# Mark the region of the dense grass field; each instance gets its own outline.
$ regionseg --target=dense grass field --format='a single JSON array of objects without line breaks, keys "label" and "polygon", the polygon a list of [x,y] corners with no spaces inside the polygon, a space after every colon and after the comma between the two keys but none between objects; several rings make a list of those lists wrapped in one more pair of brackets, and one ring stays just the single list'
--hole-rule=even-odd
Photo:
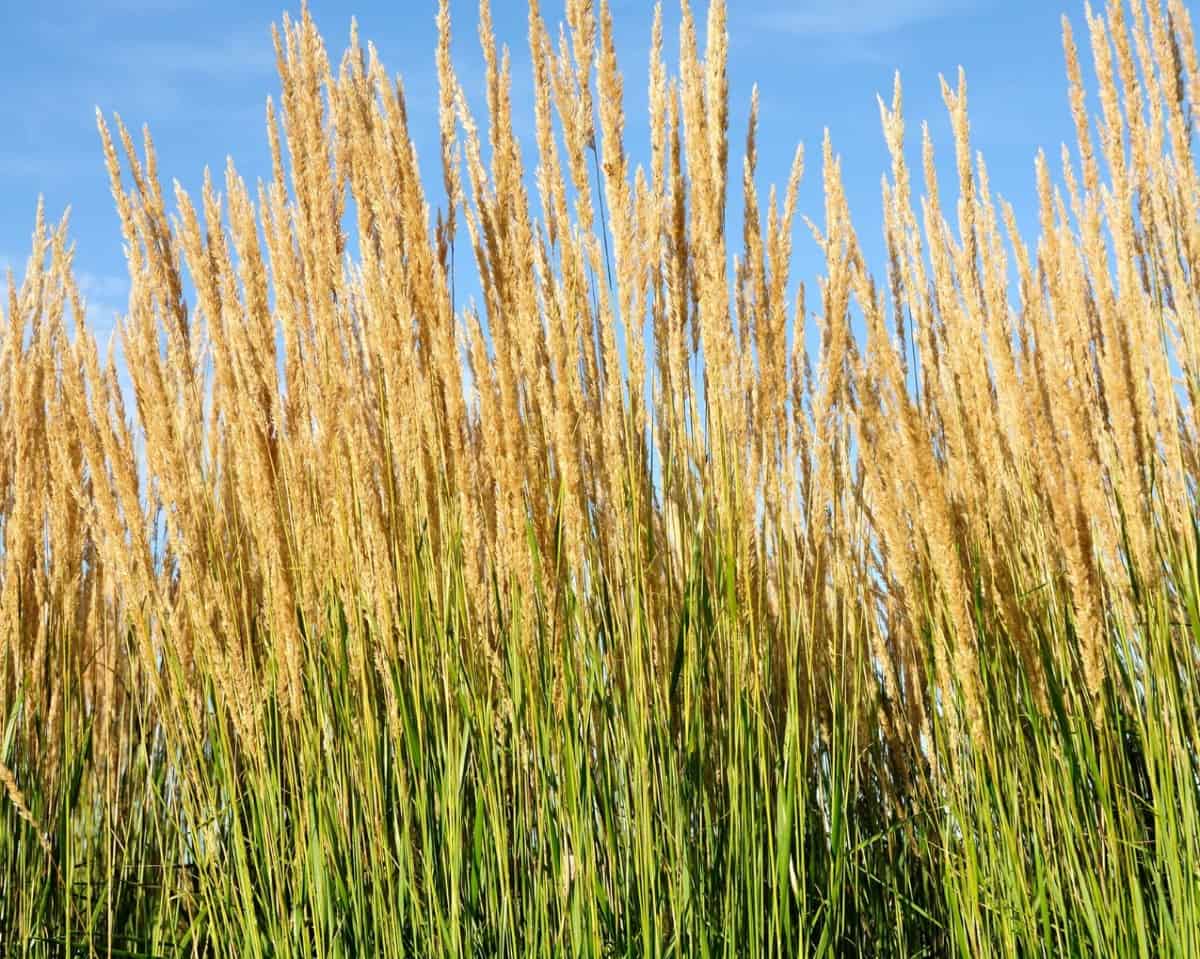
[{"label": "dense grass field", "polygon": [[[530,3],[536,152],[517,145],[508,69],[481,3],[488,114],[474,117],[453,72],[445,1],[439,52],[442,194],[425,195],[401,90],[359,39],[334,63],[306,11],[276,32],[282,100],[268,111],[273,178],[252,190],[231,166],[198,197],[165,194],[149,134],[138,144],[117,118],[98,118],[132,284],[118,338],[131,392],[86,325],[66,223],[36,222],[29,265],[0,306],[0,954],[27,956],[1107,956],[1200,957],[1200,169],[1195,132],[1200,76],[1193,25],[1182,0],[1115,0],[1063,37],[1076,141],[1057,167],[1038,159],[1038,235],[1021,235],[970,143],[965,83],[943,88],[955,139],[909,170],[899,84],[880,114],[891,158],[882,201],[887,261],[865,262],[829,142],[816,161],[826,203],[806,224],[796,202],[803,157],[782,189],[759,194],[754,132],[730,134],[725,3],[713,0],[702,24],[682,4],[678,76],[668,74],[660,15],[651,54],[650,155],[626,155],[621,73],[606,5],[567,0],[564,36]],[[817,243],[824,275],[798,288],[792,244]],[[1097,87],[1084,91],[1080,47],[1090,47]],[[938,168],[957,170],[956,195],[938,196]],[[727,225],[729,193],[742,196],[741,230]],[[455,293],[476,281],[478,309]]]}]

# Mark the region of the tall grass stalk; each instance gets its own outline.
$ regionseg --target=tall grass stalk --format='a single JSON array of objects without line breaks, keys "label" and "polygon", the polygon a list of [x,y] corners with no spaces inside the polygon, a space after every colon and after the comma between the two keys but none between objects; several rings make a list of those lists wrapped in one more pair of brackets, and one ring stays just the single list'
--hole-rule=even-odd
[{"label": "tall grass stalk", "polygon": [[[149,133],[138,143],[118,117],[97,119],[129,266],[130,298],[118,331],[131,392],[87,327],[66,226],[38,215],[26,274],[8,279],[0,339],[0,953],[14,955],[447,956],[1194,956],[1200,954],[1200,543],[1195,511],[1200,461],[1200,182],[1193,122],[1200,82],[1192,20],[1182,0],[1114,0],[1086,17],[1100,113],[1089,116],[1077,41],[1064,19],[1064,48],[1076,139],[1057,176],[1037,158],[1038,233],[1022,234],[971,146],[965,77],[942,87],[954,134],[955,196],[940,196],[933,142],[924,134],[921,172],[908,169],[900,82],[879,109],[891,161],[882,192],[887,259],[873,275],[859,245],[831,141],[819,153],[826,209],[807,224],[825,263],[808,295],[791,274],[802,152],[784,189],[760,197],[755,101],[743,156],[731,155],[725,2],[712,0],[702,25],[682,3],[677,76],[668,74],[662,11],[656,13],[650,63],[650,152],[639,167],[624,146],[623,84],[608,3],[568,0],[560,43],[535,2],[528,7],[535,143],[517,142],[508,53],[497,49],[487,0],[479,8],[487,110],[477,118],[453,69],[446,0],[438,15],[442,196],[427,195],[400,86],[356,35],[335,64],[306,9],[275,31],[281,98],[266,107],[273,174],[252,190],[231,165],[197,197],[164,189]],[[728,196],[742,195],[741,236],[730,227]]]}]

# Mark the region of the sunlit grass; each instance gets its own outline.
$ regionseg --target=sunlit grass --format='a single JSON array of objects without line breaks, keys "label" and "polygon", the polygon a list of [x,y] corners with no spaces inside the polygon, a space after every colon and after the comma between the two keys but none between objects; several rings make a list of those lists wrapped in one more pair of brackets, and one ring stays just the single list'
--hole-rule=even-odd
[{"label": "sunlit grass", "polygon": [[[724,5],[713,2],[703,31],[683,7],[678,80],[668,78],[660,17],[651,56],[651,154],[640,171],[623,148],[622,85],[607,7],[571,0],[561,49],[535,7],[529,20],[537,151],[518,149],[505,60],[480,9],[489,116],[474,118],[451,67],[445,3],[438,56],[445,197],[426,197],[399,90],[358,38],[335,69],[307,12],[278,32],[282,101],[268,110],[273,179],[252,192],[231,167],[197,204],[178,188],[169,215],[149,135],[139,149],[119,120],[99,122],[130,269],[131,296],[120,332],[131,392],[85,326],[65,227],[37,223],[28,273],[8,285],[0,349],[0,954],[45,956],[1200,956],[1200,536],[1197,532],[1200,202],[1192,123],[1199,78],[1188,11],[1176,0],[1110,7],[1090,22],[1102,115],[1089,119],[1072,34],[1065,43],[1078,140],[1057,188],[1039,161],[1040,236],[1023,239],[971,153],[964,83],[944,91],[955,135],[959,195],[939,199],[930,142],[921,200],[905,163],[899,84],[881,116],[892,159],[882,211],[890,258],[875,281],[859,248],[831,143],[821,157],[826,210],[810,227],[826,263],[814,292],[795,300],[790,267],[801,157],[785,190],[760,203],[752,120],[744,166],[730,160]],[[742,235],[725,224],[731,166],[743,193]],[[454,293],[468,274],[482,291],[477,309]]]}]

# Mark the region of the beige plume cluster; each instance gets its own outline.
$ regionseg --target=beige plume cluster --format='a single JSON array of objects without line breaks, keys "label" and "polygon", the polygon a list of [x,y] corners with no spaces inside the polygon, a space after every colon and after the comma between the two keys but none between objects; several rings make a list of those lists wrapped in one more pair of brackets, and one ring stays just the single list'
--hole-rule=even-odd
[{"label": "beige plume cluster", "polygon": [[[407,656],[402,627],[414,564],[465,583],[472,620],[461,627],[462,656],[495,673],[514,651],[497,647],[501,620],[549,621],[569,663],[571,636],[607,611],[645,631],[665,690],[686,585],[698,572],[731,579],[740,620],[723,638],[747,685],[776,683],[779,662],[808,664],[811,707],[819,718],[830,684],[867,690],[874,721],[902,753],[927,740],[930,710],[942,709],[979,735],[980,642],[1010,641],[1036,688],[1045,645],[1096,694],[1112,667],[1111,631],[1191,526],[1200,464],[1200,217],[1193,120],[1200,84],[1192,22],[1181,0],[1159,0],[1087,14],[1101,113],[1088,117],[1076,43],[1063,23],[1077,150],[1063,152],[1060,187],[1038,157],[1039,237],[1023,237],[971,146],[965,79],[943,89],[954,132],[957,197],[939,197],[932,141],[924,133],[923,197],[906,162],[900,83],[880,113],[892,163],[881,188],[888,259],[878,280],[863,260],[831,143],[823,144],[824,218],[808,224],[825,261],[814,298],[791,275],[802,153],[784,189],[759,197],[756,97],[739,170],[731,171],[726,4],[713,0],[702,25],[682,0],[678,77],[667,72],[662,11],[656,13],[651,51],[648,166],[626,153],[623,86],[608,3],[566,0],[564,29],[552,32],[535,0],[528,6],[536,150],[523,152],[516,136],[509,53],[496,46],[488,0],[479,5],[487,107],[485,130],[453,72],[447,0],[441,0],[437,55],[444,196],[427,196],[401,87],[357,36],[334,66],[307,11],[275,35],[282,98],[266,110],[274,173],[252,190],[231,165],[195,199],[175,185],[170,209],[149,135],[139,146],[119,120],[98,120],[128,261],[130,298],[118,332],[132,396],[86,326],[65,228],[38,221],[26,276],[9,280],[0,346],[0,704],[22,696],[49,717],[65,683],[83,684],[103,743],[122,733],[104,724],[123,698],[166,688],[199,706],[207,682],[249,719],[272,675],[292,712],[331,592],[356,616],[354,660],[363,671]],[[730,232],[726,198],[740,186],[742,238]],[[478,305],[455,299],[472,270],[481,293]]]}]

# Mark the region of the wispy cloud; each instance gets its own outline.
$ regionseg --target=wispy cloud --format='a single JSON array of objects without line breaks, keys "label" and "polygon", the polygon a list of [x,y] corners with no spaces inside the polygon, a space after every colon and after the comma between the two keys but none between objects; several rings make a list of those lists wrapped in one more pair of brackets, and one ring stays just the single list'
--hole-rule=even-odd
[{"label": "wispy cloud", "polygon": [[[226,113],[228,106],[220,99],[236,93],[241,104],[246,90],[261,88],[264,92],[276,66],[268,16],[259,21],[244,23],[216,34],[191,35],[175,30],[171,39],[139,40],[99,46],[88,52],[96,74],[88,89],[92,103],[124,113],[128,117],[176,117],[218,109]],[[261,100],[256,97],[257,117],[261,117]]]},{"label": "wispy cloud", "polygon": [[129,291],[129,283],[127,277],[107,274],[97,274],[87,271],[77,271],[76,278],[80,291],[84,296],[107,300],[115,300],[125,298]]},{"label": "wispy cloud", "polygon": [[86,318],[89,326],[96,332],[108,332],[113,329],[115,316],[125,311],[124,304],[128,301],[129,285],[127,277],[107,274],[98,274],[87,271],[77,271],[76,278],[82,296],[85,302]]},{"label": "wispy cloud", "polygon": [[173,13],[177,13],[190,8],[194,5],[192,0],[105,0],[103,7],[106,12],[132,13],[140,15],[149,15]]},{"label": "wispy cloud", "polygon": [[194,78],[220,79],[268,73],[274,69],[275,59],[268,26],[265,22],[261,28],[243,28],[209,40],[186,41],[123,45],[113,59],[121,65],[144,75],[176,78],[186,74]]},{"label": "wispy cloud", "polygon": [[[129,285],[127,277],[111,274],[97,273],[85,270],[75,270],[75,279],[84,302],[86,321],[93,331],[102,335],[113,332],[115,316],[123,313],[128,299]],[[16,285],[20,285],[25,274],[28,256],[20,257],[0,252],[0,291],[4,288],[10,270]]]},{"label": "wispy cloud", "polygon": [[966,12],[978,7],[978,0],[799,0],[785,9],[760,12],[754,16],[754,22],[761,27],[803,36],[846,37],[864,37],[890,33],[923,22]]}]

